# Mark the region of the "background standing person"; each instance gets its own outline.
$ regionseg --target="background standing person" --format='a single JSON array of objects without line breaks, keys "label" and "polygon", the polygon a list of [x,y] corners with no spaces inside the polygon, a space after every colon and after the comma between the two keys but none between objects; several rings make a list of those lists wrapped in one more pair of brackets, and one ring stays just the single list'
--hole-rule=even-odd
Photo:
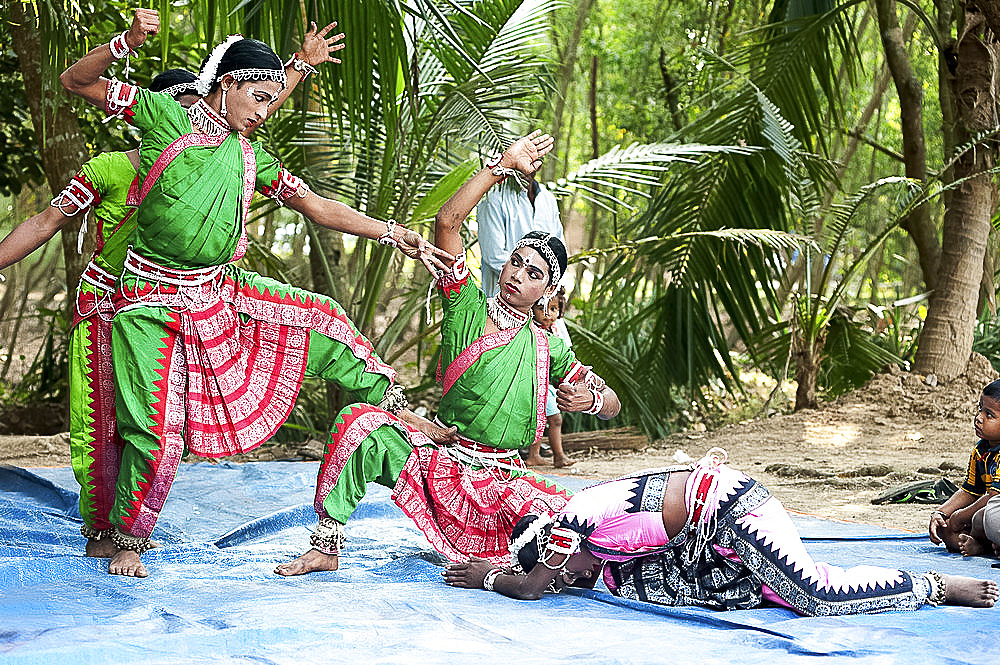
[{"label": "background standing person", "polygon": [[[489,191],[477,205],[478,238],[481,254],[481,287],[488,298],[497,295],[500,272],[510,256],[515,244],[530,231],[541,231],[553,235],[565,244],[563,228],[560,222],[558,205],[554,196],[537,181],[533,173],[521,176],[528,184],[527,188],[523,187],[518,177],[504,177],[504,181]],[[500,164],[502,153],[487,161],[486,167],[492,169]]]},{"label": "background standing person", "polygon": [[[569,348],[572,344],[563,318],[566,306],[566,290],[561,286],[551,299],[537,303],[531,308],[535,323],[545,331],[562,339]],[[572,466],[575,462],[569,459],[563,450],[561,429],[562,417],[557,402],[556,389],[549,383],[545,407],[549,446],[553,455],[553,465],[557,468]],[[540,456],[541,440],[539,439],[532,443],[525,461],[527,466],[540,466],[545,464],[545,460]]]}]

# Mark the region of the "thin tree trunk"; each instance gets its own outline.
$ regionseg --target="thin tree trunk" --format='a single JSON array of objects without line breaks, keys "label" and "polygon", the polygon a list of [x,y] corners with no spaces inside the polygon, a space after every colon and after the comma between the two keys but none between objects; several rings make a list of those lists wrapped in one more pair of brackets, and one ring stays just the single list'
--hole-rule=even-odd
[{"label": "thin tree trunk", "polygon": [[[570,85],[572,81],[578,56],[579,44],[590,11],[596,0],[580,0],[577,9],[577,13],[573,31],[567,40],[561,56],[558,77],[558,92],[555,99],[553,122],[551,134],[556,138],[557,143],[563,139],[561,133],[563,121],[563,114]],[[558,160],[553,159],[545,162],[542,174],[542,180],[555,180],[555,166]]]},{"label": "thin tree trunk", "polygon": [[[903,144],[904,168],[906,176],[922,182],[926,181],[926,147],[923,130],[923,83],[913,70],[898,19],[895,0],[875,0],[881,39],[888,67],[891,72],[900,103],[901,131]],[[912,238],[916,246],[924,280],[928,288],[934,288],[937,278],[937,266],[941,249],[938,241],[936,229],[930,215],[930,207],[926,204],[917,208],[903,219],[900,225]]]},{"label": "thin tree trunk", "polygon": [[[27,96],[34,132],[37,139],[44,172],[50,189],[53,193],[60,192],[88,156],[85,140],[80,131],[76,115],[66,96],[44,77],[42,65],[43,52],[33,3],[10,2],[10,28],[14,50],[18,58]],[[81,255],[77,251],[77,227],[62,230],[61,241],[65,263],[67,284],[76,286],[89,253]],[[87,243],[92,248],[96,225],[92,225]],[[67,297],[67,308],[73,300]]]},{"label": "thin tree trunk", "polygon": [[[991,175],[975,175],[991,168],[996,163],[994,148],[980,143],[964,153],[955,164],[955,179],[970,178],[954,191],[944,217],[941,254],[936,288],[930,299],[927,319],[921,333],[915,361],[916,369],[923,374],[936,374],[940,380],[949,381],[963,373],[971,353],[977,303],[991,218],[996,206],[997,193]],[[994,126],[996,114],[996,73],[997,44],[984,42],[970,31],[958,43],[949,46],[949,62],[953,63],[951,82],[958,132],[956,140],[963,141]],[[966,12],[966,20],[982,24],[981,15]]]}]

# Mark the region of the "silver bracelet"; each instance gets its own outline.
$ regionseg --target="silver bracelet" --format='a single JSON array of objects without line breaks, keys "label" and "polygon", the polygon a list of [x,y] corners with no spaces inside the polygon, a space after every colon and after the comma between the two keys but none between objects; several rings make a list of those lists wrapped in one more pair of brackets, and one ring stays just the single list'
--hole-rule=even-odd
[{"label": "silver bracelet", "polygon": [[381,244],[393,247],[398,249],[399,243],[393,235],[393,233],[398,224],[395,220],[388,220],[386,223],[387,227],[387,231],[376,239]]},{"label": "silver bracelet", "polygon": [[310,64],[300,57],[298,53],[295,53],[291,59],[291,63],[294,70],[300,72],[303,80],[314,74],[318,71],[316,67]]},{"label": "silver bracelet", "polygon": [[502,574],[502,570],[498,568],[492,568],[485,576],[483,580],[483,588],[488,591],[494,591],[494,584],[496,579]]},{"label": "silver bracelet", "polygon": [[937,514],[941,515],[945,520],[950,519],[950,515],[949,515],[945,513],[941,510],[939,509],[935,509],[937,510],[932,511],[932,515]]}]

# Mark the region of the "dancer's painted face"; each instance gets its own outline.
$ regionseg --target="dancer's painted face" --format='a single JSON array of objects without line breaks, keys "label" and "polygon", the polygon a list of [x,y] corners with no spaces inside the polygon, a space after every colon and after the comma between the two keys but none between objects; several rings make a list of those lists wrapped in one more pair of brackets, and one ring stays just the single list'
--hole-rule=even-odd
[{"label": "dancer's painted face", "polygon": [[580,551],[570,557],[555,581],[556,588],[561,589],[569,586],[585,588],[593,588],[603,566],[603,562],[587,552]]},{"label": "dancer's painted face", "polygon": [[232,129],[241,133],[261,123],[267,116],[269,105],[275,101],[283,86],[278,81],[246,81],[234,83],[231,79],[224,77],[221,85],[227,89],[226,96],[226,119]]},{"label": "dancer's painted face", "polygon": [[974,419],[974,423],[976,435],[980,438],[992,442],[1000,442],[1000,401],[992,398],[985,395],[981,395],[976,415]]},{"label": "dancer's painted face", "polygon": [[501,270],[499,296],[512,307],[524,312],[529,312],[534,303],[544,295],[553,293],[556,288],[549,285],[550,273],[547,263],[538,251],[530,247],[521,247],[514,252]]}]

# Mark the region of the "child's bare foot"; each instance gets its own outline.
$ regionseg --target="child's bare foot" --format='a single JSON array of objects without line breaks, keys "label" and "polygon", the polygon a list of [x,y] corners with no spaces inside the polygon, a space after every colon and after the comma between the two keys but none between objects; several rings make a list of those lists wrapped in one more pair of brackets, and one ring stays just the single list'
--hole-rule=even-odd
[{"label": "child's bare foot", "polygon": [[554,458],[554,467],[558,468],[562,468],[569,467],[576,463],[576,461],[572,460],[565,456],[558,456]]},{"label": "child's bare foot", "polygon": [[1000,590],[995,582],[991,581],[960,576],[942,575],[946,586],[945,603],[951,605],[986,608],[994,605],[1000,595]]},{"label": "child's bare foot", "polygon": [[111,557],[108,569],[109,574],[144,578],[148,576],[147,570],[141,561],[138,552],[131,550],[120,550]]},{"label": "child's bare foot", "polygon": [[316,549],[312,549],[292,561],[278,566],[274,569],[274,573],[284,576],[295,576],[317,571],[336,571],[339,566],[339,556],[326,554]]},{"label": "child's bare foot", "polygon": [[87,557],[100,558],[109,558],[115,555],[119,550],[112,540],[107,538],[103,538],[99,540],[88,539],[85,548],[85,554]]},{"label": "child's bare foot", "polygon": [[545,460],[539,456],[533,456],[529,455],[525,460],[525,466],[542,466],[546,464]]},{"label": "child's bare foot", "polygon": [[963,556],[980,556],[985,554],[987,549],[985,544],[968,534],[959,534],[958,539],[959,549]]}]

